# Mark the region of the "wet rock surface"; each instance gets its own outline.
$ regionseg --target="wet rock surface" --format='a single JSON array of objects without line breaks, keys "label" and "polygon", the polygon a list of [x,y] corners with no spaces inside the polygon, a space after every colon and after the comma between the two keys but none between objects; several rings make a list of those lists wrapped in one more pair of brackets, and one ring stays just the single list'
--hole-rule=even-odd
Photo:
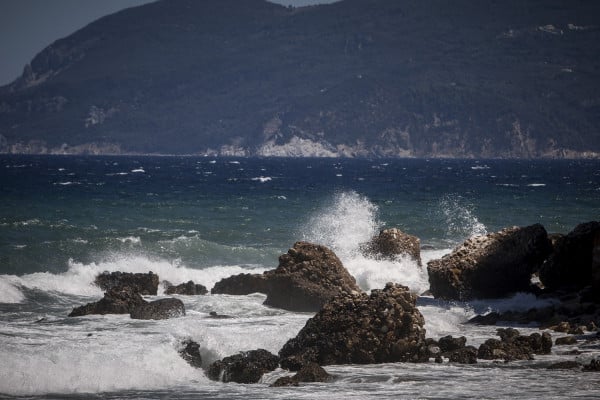
[{"label": "wet rock surface", "polygon": [[146,302],[140,295],[138,292],[129,287],[115,287],[110,289],[106,292],[101,300],[84,305],[73,309],[73,311],[67,316],[72,317],[94,314],[128,314],[137,307],[143,306]]},{"label": "wet rock surface", "polygon": [[182,316],[185,316],[185,308],[183,303],[181,300],[173,298],[165,298],[146,303],[135,307],[131,312],[130,315],[132,319],[142,319],[149,320],[151,319],[156,320],[174,318]]},{"label": "wet rock surface", "polygon": [[157,293],[159,282],[159,276],[151,272],[145,273],[130,273],[117,271],[112,273],[105,272],[96,276],[94,283],[102,289],[106,291],[116,287],[128,287],[142,295],[157,295]]},{"label": "wet rock surface", "polygon": [[305,382],[329,382],[334,378],[322,368],[322,367],[315,363],[310,363],[303,366],[295,375],[291,376],[282,377],[278,379],[271,385],[272,387],[293,386],[299,386],[300,383]]},{"label": "wet rock surface", "polygon": [[518,227],[508,228],[496,233],[470,238],[451,253],[439,259],[430,261],[427,266],[431,292],[435,297],[450,300],[468,300],[476,298],[496,298],[520,291],[526,291],[530,289],[532,273],[537,270],[552,250],[551,244],[546,231],[542,225],[537,224],[526,227]]},{"label": "wet rock surface", "polygon": [[200,284],[195,284],[192,280],[175,286],[176,285],[166,284],[165,294],[170,295],[170,294],[193,295],[204,295],[208,293],[208,291],[206,287]]},{"label": "wet rock surface", "polygon": [[517,329],[511,328],[501,328],[497,330],[500,340],[493,338],[487,340],[479,347],[477,355],[479,359],[493,360],[500,359],[505,361],[524,360],[532,360],[534,354],[549,354],[552,347],[552,339],[549,333],[545,332],[541,334],[537,333],[533,333],[529,336],[521,335]]},{"label": "wet rock surface", "polygon": [[208,377],[213,380],[225,382],[234,382],[247,384],[259,382],[263,374],[275,370],[279,364],[279,357],[263,349],[241,352],[242,353],[226,357],[211,364],[206,372]]},{"label": "wet rock surface", "polygon": [[181,343],[182,348],[179,351],[180,356],[192,366],[198,368],[202,368],[202,358],[200,352],[200,348],[199,344],[189,338]]},{"label": "wet rock surface", "polygon": [[424,318],[415,306],[416,296],[409,291],[407,287],[390,283],[382,290],[373,290],[370,295],[363,293],[346,293],[329,300],[313,318],[309,319],[304,327],[295,338],[289,340],[279,352],[282,367],[295,371],[312,362],[322,365],[339,364],[363,364],[404,361],[421,362],[429,360],[425,339]]},{"label": "wet rock surface", "polygon": [[326,247],[306,242],[296,242],[288,252],[279,257],[279,265],[275,270],[267,271],[263,274],[242,274],[223,279],[217,283],[210,292],[214,294],[225,294],[240,295],[258,292],[267,294],[265,305],[293,311],[317,311],[330,299],[344,292],[361,291],[354,278],[350,275],[334,252]]}]

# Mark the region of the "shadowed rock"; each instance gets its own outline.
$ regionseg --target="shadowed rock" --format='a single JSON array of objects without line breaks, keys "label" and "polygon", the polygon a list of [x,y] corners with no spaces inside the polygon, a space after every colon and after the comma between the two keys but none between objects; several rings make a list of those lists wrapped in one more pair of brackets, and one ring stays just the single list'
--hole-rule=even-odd
[{"label": "shadowed rock", "polygon": [[331,375],[325,371],[322,367],[315,363],[310,363],[303,366],[294,376],[290,376],[282,377],[276,380],[271,386],[273,387],[294,386],[298,386],[302,382],[327,382],[332,380]]},{"label": "shadowed rock", "polygon": [[147,302],[135,291],[129,287],[116,287],[107,291],[101,300],[78,307],[74,308],[72,312],[67,316],[72,317],[94,314],[128,314],[137,307],[143,306]]},{"label": "shadowed rock", "polygon": [[544,227],[539,224],[535,224],[524,228],[515,227],[505,229],[499,232],[471,238],[458,247],[450,254],[428,263],[429,280],[431,293],[437,298],[452,300],[467,300],[475,298],[491,298],[502,297],[518,291],[527,291],[530,287],[532,273],[537,270],[547,256],[551,251],[551,245]]},{"label": "shadowed rock", "polygon": [[306,242],[297,242],[288,252],[279,257],[279,265],[275,270],[267,271],[262,274],[242,274],[223,279],[216,284],[211,292],[215,294],[224,294],[243,295],[256,292],[266,293],[267,297],[264,304],[274,307],[295,311],[317,311],[330,299],[342,293],[357,292],[361,291],[354,278],[350,275],[334,252],[326,247]]},{"label": "shadowed rock", "polygon": [[275,370],[278,366],[279,362],[279,358],[271,353],[263,349],[259,349],[240,353],[232,356],[226,357],[211,364],[207,371],[207,376],[213,380],[225,382],[250,383],[257,383],[261,378],[264,373]]},{"label": "shadowed rock", "polygon": [[315,362],[320,365],[341,364],[362,364],[405,361],[427,361],[429,353],[425,344],[424,318],[416,307],[416,296],[410,293],[407,287],[388,283],[383,290],[373,290],[369,296],[365,293],[343,294],[331,299],[313,318],[309,319],[304,327],[295,338],[290,339],[279,352],[282,368],[297,370],[311,362]]},{"label": "shadowed rock", "polygon": [[513,328],[497,329],[500,340],[492,338],[485,341],[479,348],[477,354],[478,358],[490,360],[497,359],[502,359],[506,361],[521,360],[533,360],[533,354],[549,354],[552,347],[552,340],[550,335],[546,331],[542,334],[534,333],[528,336],[520,335],[519,331]]},{"label": "shadowed rock", "polygon": [[187,282],[180,284],[176,286],[172,285],[168,285],[164,293],[170,295],[172,294],[191,295],[204,295],[208,293],[208,291],[206,287],[200,284],[196,284],[191,280]]},{"label": "shadowed rock", "polygon": [[142,295],[157,295],[157,291],[159,283],[159,276],[151,272],[145,273],[130,273],[117,271],[115,272],[104,272],[96,277],[94,283],[104,290],[107,291],[115,287],[130,287],[135,291]]},{"label": "shadowed rock", "polygon": [[156,320],[173,318],[183,316],[185,315],[185,308],[183,303],[181,300],[173,298],[166,298],[157,300],[137,306],[131,311],[130,315],[132,319],[151,319]]},{"label": "shadowed rock", "polygon": [[202,364],[202,358],[200,352],[200,348],[199,344],[189,339],[182,342],[182,347],[179,351],[180,356],[192,366],[197,368],[201,368]]}]

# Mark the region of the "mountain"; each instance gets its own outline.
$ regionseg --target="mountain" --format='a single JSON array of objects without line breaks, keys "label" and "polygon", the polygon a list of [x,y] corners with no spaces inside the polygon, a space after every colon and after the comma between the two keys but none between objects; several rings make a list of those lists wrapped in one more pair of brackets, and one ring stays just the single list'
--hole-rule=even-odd
[{"label": "mountain", "polygon": [[600,2],[580,0],[344,0],[333,4],[296,8],[286,7],[259,0],[163,0],[108,15],[44,49],[25,68],[21,77],[0,89],[0,151],[22,153],[137,153],[283,156],[500,157],[504,158],[573,157],[600,158]]}]

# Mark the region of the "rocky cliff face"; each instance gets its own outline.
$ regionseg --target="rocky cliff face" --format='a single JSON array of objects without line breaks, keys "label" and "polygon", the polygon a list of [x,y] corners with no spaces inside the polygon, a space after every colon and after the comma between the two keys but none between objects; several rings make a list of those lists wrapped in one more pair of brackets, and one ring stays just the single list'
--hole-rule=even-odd
[{"label": "rocky cliff face", "polygon": [[22,77],[0,89],[0,152],[65,154],[72,153],[112,154],[133,153],[194,154],[250,156],[401,157],[600,157],[600,27],[594,17],[600,14],[600,3],[561,0],[451,1],[345,0],[329,5],[291,9],[261,0],[163,0],[107,16],[44,49],[25,68]]}]

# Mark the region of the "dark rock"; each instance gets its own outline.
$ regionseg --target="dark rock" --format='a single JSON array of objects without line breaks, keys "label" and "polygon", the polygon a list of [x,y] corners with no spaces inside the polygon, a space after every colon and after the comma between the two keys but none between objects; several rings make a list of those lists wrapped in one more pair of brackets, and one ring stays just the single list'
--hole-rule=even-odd
[{"label": "dark rock", "polygon": [[478,349],[472,346],[467,346],[462,348],[451,351],[448,356],[450,362],[458,363],[463,364],[473,364],[477,363]]},{"label": "dark rock", "polygon": [[539,278],[546,289],[553,290],[561,289],[578,290],[590,284],[600,289],[600,275],[598,259],[600,240],[600,221],[593,221],[578,225],[575,229],[568,234],[557,239],[554,245],[554,249],[551,255],[541,267],[539,273]]},{"label": "dark rock", "polygon": [[183,359],[189,363],[192,367],[201,368],[202,364],[202,358],[200,352],[200,348],[199,344],[189,339],[182,342],[182,347],[179,351],[179,353]]},{"label": "dark rock", "polygon": [[223,279],[217,283],[211,292],[215,294],[229,294],[240,295],[258,292],[268,294],[264,305],[295,311],[318,311],[325,302],[337,295],[345,292],[360,291],[355,280],[344,267],[336,255],[329,249],[324,246],[303,242],[297,242],[288,252],[279,257],[279,265],[275,270],[267,271],[263,274],[242,274]]},{"label": "dark rock", "polygon": [[547,369],[557,370],[564,369],[577,369],[581,368],[581,364],[575,361],[564,361],[560,362],[554,363],[548,366]]},{"label": "dark rock", "polygon": [[116,287],[110,289],[105,293],[103,298],[97,302],[90,303],[73,309],[69,316],[70,317],[80,316],[92,314],[129,314],[132,310],[147,303],[140,295],[138,292],[129,287]]},{"label": "dark rock", "polygon": [[562,345],[573,345],[577,343],[577,339],[573,336],[564,336],[566,337],[562,337],[556,338],[555,343],[555,345],[559,346]]},{"label": "dark rock", "polygon": [[326,372],[322,367],[315,363],[310,363],[303,366],[294,376],[290,377],[283,377],[278,379],[271,385],[272,387],[291,386],[298,386],[300,382],[327,382],[332,379],[331,375]]},{"label": "dark rock", "polygon": [[424,319],[416,307],[416,297],[404,286],[388,283],[383,290],[373,290],[369,296],[365,293],[343,294],[331,299],[313,318],[309,319],[304,327],[295,338],[290,339],[279,352],[282,367],[291,370],[298,370],[304,365],[314,361],[319,365],[342,364],[361,364],[406,361],[422,362],[428,360],[429,355],[425,338]]},{"label": "dark rock", "polygon": [[185,315],[185,308],[183,303],[181,300],[173,298],[166,298],[153,301],[136,307],[131,311],[130,315],[132,319],[143,319],[147,320],[151,319],[156,320],[173,318],[183,316]]},{"label": "dark rock", "polygon": [[165,294],[169,295],[173,294],[190,295],[204,295],[208,293],[208,291],[206,287],[200,284],[196,284],[191,280],[186,283],[181,284],[176,286],[170,285],[166,287]]},{"label": "dark rock", "polygon": [[378,236],[374,237],[370,242],[362,246],[363,251],[366,255],[371,256],[377,259],[396,259],[398,256],[407,255],[414,259],[421,267],[420,244],[420,239],[414,236],[405,233],[395,228],[381,230]]},{"label": "dark rock", "polygon": [[501,339],[488,339],[479,347],[477,355],[478,358],[487,360],[502,359],[506,361],[521,360],[533,360],[533,354],[546,354],[550,353],[552,345],[552,340],[550,335],[546,331],[541,335],[538,333],[534,333],[528,336],[520,335],[517,329],[511,328],[497,330]]},{"label": "dark rock", "polygon": [[211,380],[226,382],[249,383],[257,383],[261,378],[264,373],[275,370],[278,366],[279,362],[279,358],[271,353],[263,349],[259,349],[240,353],[224,358],[211,364],[207,371],[207,375]]},{"label": "dark rock", "polygon": [[462,336],[462,337],[455,338],[450,335],[441,338],[438,340],[438,344],[442,352],[447,352],[457,350],[465,347],[466,341],[466,337]]},{"label": "dark rock", "polygon": [[600,359],[592,359],[588,365],[584,365],[583,370],[583,371],[590,372],[600,372]]},{"label": "dark rock", "polygon": [[210,311],[212,312],[209,312],[209,317],[215,319],[225,319],[232,318],[231,316],[222,314],[218,314],[218,313],[214,311]]},{"label": "dark rock", "polygon": [[94,283],[104,290],[107,291],[115,287],[129,287],[136,291],[142,295],[157,295],[157,291],[159,283],[159,277],[150,271],[146,274],[142,273],[130,273],[117,271],[112,273],[104,272],[96,277]]},{"label": "dark rock", "polygon": [[544,227],[538,224],[525,227],[518,227],[508,228],[496,233],[470,238],[451,253],[437,260],[429,261],[428,268],[430,288],[433,295],[438,298],[453,300],[467,300],[475,298],[491,298],[502,297],[515,292],[529,290],[532,273],[537,270],[551,250],[551,245]]}]

